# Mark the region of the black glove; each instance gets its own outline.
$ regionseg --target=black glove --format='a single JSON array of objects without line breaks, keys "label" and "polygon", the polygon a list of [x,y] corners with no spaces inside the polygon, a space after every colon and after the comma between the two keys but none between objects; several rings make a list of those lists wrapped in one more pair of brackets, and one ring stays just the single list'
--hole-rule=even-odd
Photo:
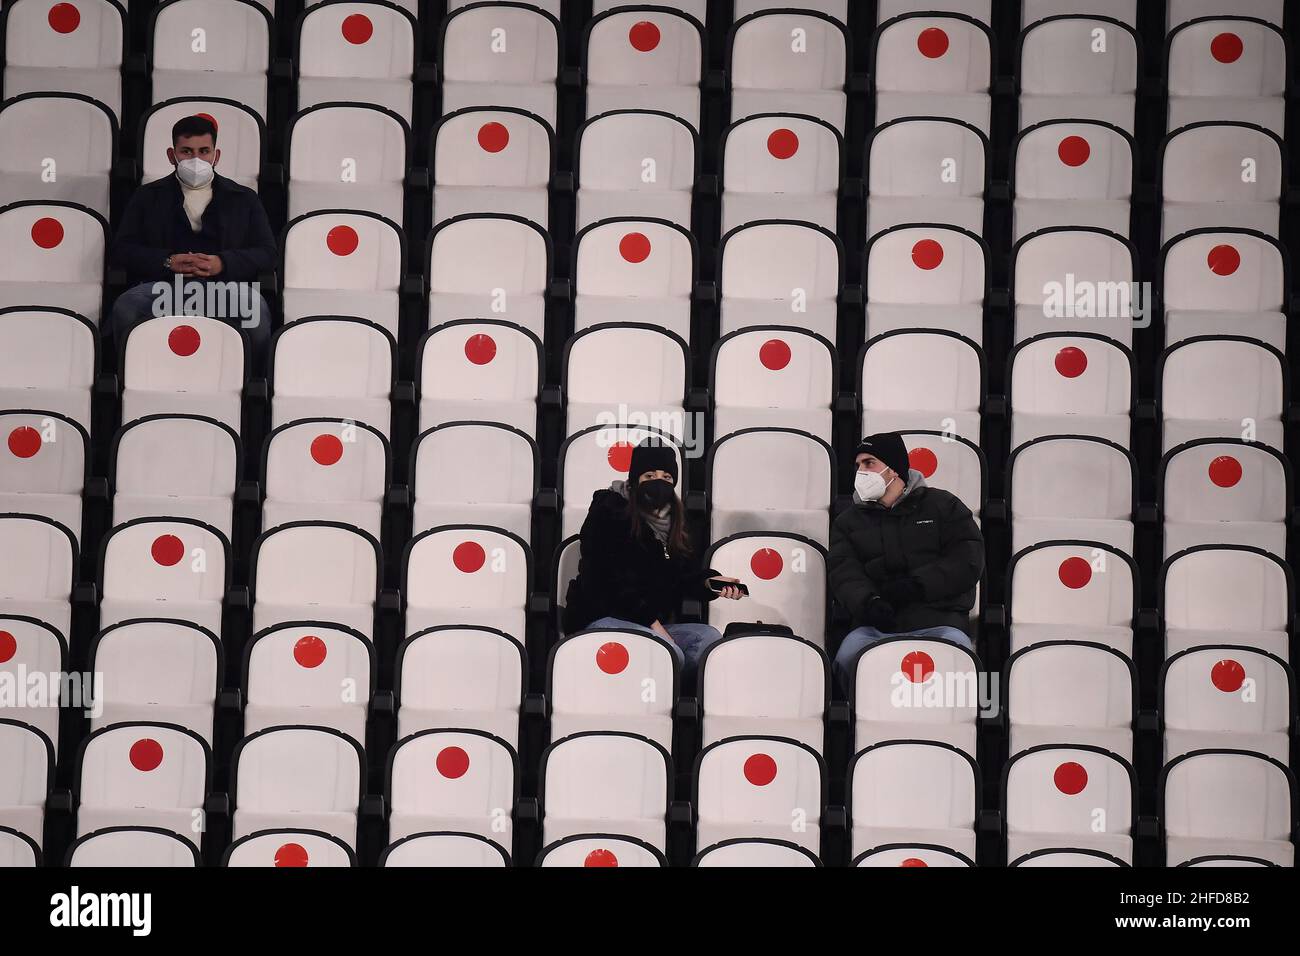
[{"label": "black glove", "polygon": [[887,580],[880,587],[881,594],[891,603],[896,606],[905,606],[917,603],[924,599],[924,590],[922,584],[915,578],[911,576],[903,576]]},{"label": "black glove", "polygon": [[895,609],[890,602],[878,595],[874,595],[866,604],[863,614],[863,620],[865,624],[884,632],[891,632],[895,625],[896,614]]}]

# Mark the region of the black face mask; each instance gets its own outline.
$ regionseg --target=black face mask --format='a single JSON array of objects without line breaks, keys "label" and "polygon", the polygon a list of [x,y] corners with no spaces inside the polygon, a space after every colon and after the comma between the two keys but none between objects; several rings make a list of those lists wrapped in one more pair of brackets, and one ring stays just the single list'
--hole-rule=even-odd
[{"label": "black face mask", "polygon": [[637,487],[637,496],[638,502],[642,507],[652,511],[657,511],[672,501],[675,494],[673,485],[668,481],[661,479],[653,479],[639,483]]}]

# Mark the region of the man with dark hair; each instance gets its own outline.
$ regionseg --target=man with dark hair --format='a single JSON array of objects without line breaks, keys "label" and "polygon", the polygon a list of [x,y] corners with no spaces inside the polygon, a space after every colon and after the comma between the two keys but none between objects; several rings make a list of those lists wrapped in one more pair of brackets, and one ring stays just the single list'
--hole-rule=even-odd
[{"label": "man with dark hair", "polygon": [[276,268],[277,244],[258,194],[216,173],[220,157],[215,123],[207,116],[188,116],[177,121],[172,130],[172,146],[166,152],[176,174],[140,186],[127,206],[111,250],[111,265],[123,269],[134,284],[114,304],[110,324],[119,355],[124,352],[127,334],[134,325],[156,315],[202,315],[244,328],[249,339],[254,366],[262,362],[270,334],[270,311],[256,284],[259,276]]},{"label": "man with dark hair", "polygon": [[858,655],[872,643],[899,634],[938,638],[974,649],[965,630],[985,561],[982,535],[971,512],[952,492],[927,486],[921,472],[910,468],[907,448],[898,432],[866,436],[856,448],[853,505],[838,515],[831,530],[828,564],[829,581],[834,597],[851,615],[854,628],[843,640],[833,665],[847,695]]}]

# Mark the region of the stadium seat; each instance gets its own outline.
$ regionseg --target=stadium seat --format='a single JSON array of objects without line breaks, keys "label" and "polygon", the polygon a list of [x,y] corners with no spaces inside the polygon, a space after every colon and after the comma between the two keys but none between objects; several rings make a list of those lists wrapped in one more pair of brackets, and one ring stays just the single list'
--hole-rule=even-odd
[{"label": "stadium seat", "polygon": [[1134,516],[1137,506],[1137,468],[1132,454],[1115,444],[1099,438],[1076,435],[1050,435],[1022,444],[1013,451],[1008,466],[1009,505],[1012,527],[1012,553],[1040,542],[1057,539],[1089,541],[1112,547],[1128,555],[1134,552]]},{"label": "stadium seat", "polygon": [[1016,138],[1013,154],[1013,242],[1050,226],[1089,226],[1109,231],[1126,239],[1130,234],[1135,171],[1133,139],[1118,128],[1104,123],[1075,120],[1053,120],[1024,129]]},{"label": "stadium seat", "polygon": [[873,56],[875,127],[903,117],[944,117],[960,120],[988,135],[990,130],[991,102],[990,92],[993,70],[992,36],[987,26],[961,14],[911,13],[882,22],[875,34]]},{"label": "stadium seat", "polygon": [[975,865],[965,854],[948,848],[930,844],[910,844],[901,843],[885,845],[863,852],[856,857],[852,865],[856,867],[910,867],[914,868],[943,867],[970,867]]},{"label": "stadium seat", "polygon": [[481,731],[461,729],[423,731],[399,741],[389,755],[386,782],[386,802],[390,810],[388,831],[390,842],[418,833],[444,831],[471,832],[490,839],[508,851],[512,845],[514,808],[519,792],[518,756],[504,741]]},{"label": "stadium seat", "polygon": [[0,511],[43,515],[66,527],[80,544],[82,529],[82,496],[89,474],[89,437],[79,424],[53,412],[0,410],[0,434],[5,440],[5,447],[0,450]]},{"label": "stadium seat", "polygon": [[1241,750],[1266,755],[1284,764],[1289,760],[1292,733],[1296,725],[1294,678],[1285,661],[1260,651],[1237,645],[1218,644],[1187,649],[1167,659],[1162,667],[1159,711],[1163,721],[1164,763],[1193,750]]},{"label": "stadium seat", "polygon": [[1003,769],[1003,809],[1007,862],[1039,849],[1066,847],[1099,850],[1130,864],[1133,860],[1133,833],[1137,808],[1137,780],[1130,762],[1097,746],[1079,745],[1043,745],[1014,754]]},{"label": "stadium seat", "polygon": [[1162,615],[1165,659],[1191,648],[1220,643],[1251,647],[1289,662],[1289,636],[1295,612],[1292,576],[1280,556],[1247,545],[1203,544],[1173,554],[1166,560],[1160,576],[1160,608]]},{"label": "stadium seat", "polygon": [[757,838],[787,840],[817,855],[820,851],[822,816],[826,803],[826,768],[821,756],[806,744],[785,737],[742,735],[720,740],[705,747],[696,758],[693,800],[698,816],[696,828],[696,847],[699,852],[727,840]]},{"label": "stadium seat", "polygon": [[873,336],[864,346],[860,357],[858,391],[861,404],[861,426],[863,435],[894,430],[938,430],[977,441],[980,431],[980,419],[984,393],[984,356],[978,345],[956,333],[937,330],[900,330]]},{"label": "stadium seat", "polygon": [[320,521],[288,523],[260,536],[253,548],[250,575],[253,605],[253,633],[281,623],[308,621],[321,621],[351,628],[372,640],[374,612],[382,569],[377,541],[352,526]]},{"label": "stadium seat", "polygon": [[20,306],[0,309],[0,405],[6,408],[28,408],[48,410],[65,416],[89,432],[91,426],[91,392],[99,373],[98,338],[94,325],[69,310]]},{"label": "stadium seat", "polygon": [[1205,229],[1185,233],[1164,246],[1161,265],[1165,342],[1166,348],[1197,335],[1239,335],[1253,338],[1286,353],[1286,269],[1282,249],[1275,239],[1250,231]]},{"label": "stadium seat", "polygon": [[[707,24],[707,14],[708,0],[679,0],[674,7],[691,16],[698,22],[702,24]],[[616,7],[627,6],[619,0],[593,0],[592,5],[593,18]],[[558,17],[560,8],[560,0],[537,0],[534,5],[546,10]],[[457,6],[469,0],[450,0],[451,5]]]},{"label": "stadium seat", "polygon": [[[567,538],[578,533],[587,514],[594,492],[607,488],[616,480],[626,480],[632,449],[647,438],[652,437],[673,447],[677,454],[680,474],[687,475],[682,466],[683,450],[669,434],[650,427],[630,427],[613,425],[591,427],[568,437],[561,447],[557,468],[557,484],[562,504],[561,537]],[[687,482],[679,483],[678,494],[683,495],[687,489]]]},{"label": "stadium seat", "polygon": [[633,734],[617,732],[581,732],[552,743],[542,755],[539,773],[539,800],[542,817],[542,843],[548,845],[577,834],[606,833],[638,839],[661,852],[665,850],[668,808],[673,782],[671,758],[658,744]]},{"label": "stadium seat", "polygon": [[658,327],[631,323],[603,323],[576,334],[564,345],[562,385],[565,402],[566,435],[571,435],[593,425],[647,424],[684,440],[688,425],[684,408],[689,380],[689,349],[681,339]]},{"label": "stadium seat", "polygon": [[708,603],[706,611],[709,623],[724,633],[731,624],[761,624],[787,626],[795,636],[824,649],[826,626],[826,553],[824,547],[806,537],[786,533],[741,532],[714,542],[703,560],[704,566],[715,569],[725,576],[736,577],[747,585],[750,594],[740,602],[716,601]]},{"label": "stadium seat", "polygon": [[817,855],[804,847],[786,840],[755,838],[740,838],[722,841],[697,853],[691,865],[695,867],[755,868],[792,867],[818,867],[822,865]]},{"label": "stadium seat", "polygon": [[173,725],[190,731],[211,747],[213,742],[215,706],[222,679],[223,650],[216,632],[175,620],[134,619],[107,626],[90,643],[88,670],[103,682],[95,704],[99,714],[90,720],[91,731],[121,723],[142,722]]},{"label": "stadium seat", "polygon": [[[841,24],[847,24],[849,0],[800,0],[785,9],[796,9],[817,12]],[[733,19],[737,22],[744,17],[767,10],[784,9],[777,0],[733,0]]]},{"label": "stadium seat", "polygon": [[111,174],[117,161],[117,123],[112,113],[102,104],[81,94],[35,92],[7,99],[0,106],[0,207],[22,200],[61,201],[83,206],[105,218],[109,216]]},{"label": "stadium seat", "polygon": [[731,90],[731,121],[767,112],[787,112],[817,117],[844,132],[847,98],[845,92],[849,60],[848,37],[844,25],[819,12],[784,9],[777,12],[755,13],[749,16],[737,15],[729,37],[728,74]]},{"label": "stadium seat", "polygon": [[951,745],[930,741],[886,741],[859,751],[850,761],[846,785],[851,835],[851,852],[855,859],[866,851],[898,844],[925,844],[974,859],[979,802],[978,771],[972,757]]},{"label": "stadium seat", "polygon": [[150,14],[150,48],[153,100],[155,104],[179,97],[202,97],[216,95],[236,100],[264,118],[268,115],[267,92],[273,30],[271,13],[263,5],[247,0],[166,0]]},{"label": "stadium seat", "polygon": [[0,868],[35,868],[43,865],[43,858],[39,844],[29,836],[22,834],[10,827],[0,826]]},{"label": "stadium seat", "polygon": [[[1223,0],[1169,0],[1167,7],[1166,30],[1170,32],[1190,20],[1223,14]],[[1282,23],[1284,0],[1240,0],[1232,5],[1233,13],[1260,19],[1280,27]]]},{"label": "stadium seat", "polygon": [[448,624],[430,627],[407,638],[398,649],[395,685],[398,702],[397,731],[399,741],[425,730],[454,727],[478,730],[500,739],[517,752],[520,744],[520,719],[527,672],[527,659],[522,643],[504,632],[489,627]]},{"label": "stadium seat", "polygon": [[428,328],[434,328],[452,321],[471,318],[498,319],[523,327],[540,340],[545,340],[545,309],[551,269],[551,249],[549,237],[538,224],[507,214],[486,214],[460,217],[442,221],[434,228],[429,241],[430,257],[426,272],[428,287]]},{"label": "stadium seat", "polygon": [[711,357],[711,379],[710,392],[713,403],[713,434],[716,439],[742,429],[756,427],[786,427],[804,431],[830,443],[837,363],[833,344],[820,336],[780,325],[740,329],[721,338],[715,345]]},{"label": "stadium seat", "polygon": [[433,173],[433,221],[435,225],[465,214],[504,214],[518,217],[549,229],[549,185],[553,168],[553,133],[540,118],[517,110],[472,108],[442,117],[434,129],[432,151]]},{"label": "stadium seat", "polygon": [[586,78],[586,118],[624,109],[663,111],[678,117],[696,130],[700,126],[700,86],[703,68],[704,35],[701,28],[703,17],[684,9],[639,9],[595,11],[585,31],[584,63]]},{"label": "stadium seat", "polygon": [[1092,16],[1067,16],[1038,21],[1026,27],[1020,37],[1019,68],[1019,128],[1023,130],[1048,120],[1076,119],[1106,123],[1132,135],[1134,131],[1136,91],[1138,80],[1139,42],[1132,26],[1102,15]]},{"label": "stadium seat", "polygon": [[456,832],[414,834],[392,843],[382,851],[379,861],[380,867],[507,867],[511,865],[509,853],[493,841],[475,834]]},{"label": "stadium seat", "polygon": [[458,421],[497,423],[516,429],[531,439],[537,435],[538,399],[543,383],[543,350],[541,341],[530,331],[507,321],[483,319],[452,320],[429,331],[420,341],[418,356],[419,427],[423,430]]},{"label": "stadium seat", "polygon": [[1007,867],[1051,867],[1055,868],[1068,867],[1126,867],[1130,865],[1111,854],[1099,850],[1071,848],[1045,848],[1029,852],[1007,863]]},{"label": "stadium seat", "polygon": [[560,67],[560,27],[557,18],[524,3],[477,3],[450,11],[442,23],[438,59],[442,115],[467,108],[488,107],[510,107],[536,115],[555,129],[557,110],[556,84]]},{"label": "stadium seat", "polygon": [[243,695],[245,702],[243,726],[245,736],[274,726],[307,725],[331,728],[364,745],[366,738],[366,717],[375,682],[374,648],[366,637],[351,628],[306,621],[276,625],[254,635],[244,649]]},{"label": "stadium seat", "polygon": [[453,422],[431,428],[418,437],[412,451],[411,490],[413,501],[413,534],[417,534],[435,527],[466,520],[474,524],[498,527],[527,542],[531,539],[532,507],[539,490],[540,465],[537,444],[524,432],[496,422]]},{"label": "stadium seat", "polygon": [[740,634],[729,635],[708,647],[699,661],[700,705],[703,747],[731,737],[750,736],[779,737],[794,740],[821,754],[824,746],[824,722],[830,699],[830,670],[827,658],[812,641],[776,634]]},{"label": "stadium seat", "polygon": [[663,853],[641,840],[624,836],[597,834],[577,834],[554,842],[545,848],[539,855],[536,865],[540,867],[578,867],[587,868],[610,867],[663,867],[667,865]]},{"label": "stadium seat", "polygon": [[0,764],[6,768],[6,773],[0,777],[0,824],[39,845],[43,838],[46,803],[54,781],[55,761],[51,742],[42,732],[27,724],[0,717]]},{"label": "stadium seat", "polygon": [[900,433],[908,449],[909,467],[921,472],[927,483],[950,491],[969,508],[978,522],[984,507],[987,480],[983,451],[971,440],[937,430],[904,430]]},{"label": "stadium seat", "polygon": [[1010,361],[1011,448],[1048,435],[1082,435],[1102,438],[1124,449],[1130,448],[1131,416],[1136,390],[1135,364],[1131,352],[1113,340],[1094,333],[1044,333],[1022,341],[1012,350]]},{"label": "stadium seat", "polygon": [[367,532],[377,540],[381,538],[384,501],[390,481],[391,464],[388,443],[374,428],[360,423],[336,419],[303,419],[278,427],[268,436],[263,452],[263,474],[262,531],[295,521],[328,520],[349,524]]},{"label": "stadium seat", "polygon": [[246,106],[233,100],[215,97],[181,97],[159,103],[149,109],[142,120],[137,149],[143,184],[175,175],[175,168],[167,158],[166,152],[172,145],[172,131],[174,124],[182,118],[198,115],[211,120],[218,130],[217,144],[221,154],[218,164],[220,175],[255,191],[259,190],[259,180],[266,157],[268,135],[263,118]]},{"label": "stadium seat", "polygon": [[247,835],[233,842],[224,852],[222,865],[226,867],[277,867],[281,868],[300,867],[356,867],[356,858],[352,848],[337,837],[320,831],[291,828],[272,828]]},{"label": "stadium seat", "polygon": [[532,553],[525,541],[498,528],[455,523],[425,531],[408,542],[403,557],[403,598],[405,602],[405,633],[408,637],[437,624],[475,625],[501,630],[523,644],[532,571]]},{"label": "stadium seat", "polygon": [[48,624],[66,639],[70,636],[71,599],[78,558],[76,539],[69,530],[51,519],[36,515],[3,513],[0,517],[0,614],[24,616]]},{"label": "stadium seat", "polygon": [[587,226],[576,237],[574,288],[574,333],[607,322],[655,325],[689,343],[692,337],[691,311],[698,265],[695,238],[681,226],[662,219],[615,218]]},{"label": "stadium seat", "polygon": [[1287,525],[1292,499],[1290,466],[1277,450],[1260,444],[1228,439],[1200,439],[1173,448],[1163,456],[1157,483],[1164,522],[1164,558],[1198,544],[1248,544],[1282,557],[1286,554]]},{"label": "stadium seat", "polygon": [[62,201],[39,202],[33,200],[14,203],[0,209],[0,245],[7,253],[0,261],[0,307],[19,306],[64,308],[84,317],[97,327],[101,318],[107,230],[105,219],[91,209]]},{"label": "stadium seat", "polygon": [[81,744],[75,763],[76,836],[80,837],[113,826],[151,826],[175,833],[197,848],[201,842],[205,803],[211,784],[212,756],[209,746],[192,731],[172,724],[132,721],[101,728],[91,733]]},{"label": "stadium seat", "polygon": [[122,420],[124,425],[157,415],[184,414],[211,419],[238,434],[241,427],[243,390],[247,380],[246,343],[241,330],[216,318],[172,315],[149,319],[132,327],[126,339],[123,363]]},{"label": "stadium seat", "polygon": [[122,67],[125,54],[126,12],[115,0],[72,0],[51,4],[37,0],[16,0],[5,8],[0,28],[5,37],[3,86],[5,98],[10,99],[29,92],[63,92],[80,94],[101,101],[117,118],[122,115]]},{"label": "stadium seat", "polygon": [[185,517],[206,524],[232,541],[233,503],[240,477],[241,453],[239,438],[228,426],[209,418],[187,415],[159,415],[136,419],[118,432],[111,447],[112,517],[116,526],[138,518]]},{"label": "stadium seat", "polygon": [[[369,212],[399,225],[404,222],[404,187],[410,162],[410,135],[406,122],[396,114],[372,104],[322,104],[300,112],[291,119],[286,130],[289,202],[287,215],[290,221],[317,211],[337,209]],[[341,258],[337,239],[329,249]],[[331,258],[332,268],[340,264]]]},{"label": "stadium seat", "polygon": [[405,271],[405,244],[398,226],[374,213],[328,210],[305,215],[288,224],[283,241],[283,318],[286,325],[308,316],[355,316],[378,324],[396,339],[398,335],[399,293]]},{"label": "stadium seat", "polygon": [[129,826],[125,827],[106,827],[81,837],[69,848],[65,865],[70,868],[90,867],[95,868],[141,867],[188,868],[201,866],[198,849],[183,837],[163,828],[147,826]]},{"label": "stadium seat", "polygon": [[1049,228],[1021,239],[1015,244],[1012,255],[1012,290],[1015,306],[1015,339],[1017,343],[1047,332],[1088,333],[1106,336],[1127,348],[1133,348],[1133,331],[1140,319],[1149,324],[1153,304],[1136,283],[1139,269],[1136,248],[1119,236],[1098,228]]},{"label": "stadium seat", "polygon": [[601,628],[568,633],[552,650],[548,663],[546,692],[552,740],[556,741],[583,731],[620,731],[647,738],[671,753],[673,746],[673,721],[679,686],[678,659],[663,638],[625,629]]},{"label": "stadium seat", "polygon": [[834,234],[837,229],[840,182],[843,171],[843,138],[839,131],[826,122],[807,116],[765,113],[739,120],[724,131],[721,147],[721,231],[724,236],[741,226],[769,219],[812,223]]},{"label": "stadium seat", "polygon": [[980,131],[956,120],[937,118],[898,119],[874,129],[867,142],[867,238],[899,224],[930,223],[952,225],[981,236],[984,225],[984,198],[988,183],[986,160],[988,141]]},{"label": "stadium seat", "polygon": [[278,329],[272,339],[270,360],[272,428],[304,418],[327,416],[369,425],[385,437],[389,435],[391,415],[390,401],[396,364],[396,346],[393,335],[380,326],[364,319],[331,316],[302,319]]},{"label": "stadium seat", "polygon": [[585,122],[579,130],[576,147],[576,225],[578,229],[614,217],[658,217],[689,229],[692,221],[692,203],[698,165],[694,131],[682,120],[668,114],[645,111],[623,111],[603,114]]},{"label": "stadium seat", "polygon": [[321,727],[283,726],[260,731],[240,739],[234,750],[231,767],[232,840],[275,828],[311,829],[334,837],[353,849],[356,845],[359,807],[365,780],[365,756],[359,744],[337,731]]},{"label": "stadium seat", "polygon": [[[1168,36],[1167,71],[1168,90],[1167,129],[1171,131],[1196,123],[1229,120],[1254,124],[1284,136],[1285,105],[1288,71],[1286,43],[1280,27],[1239,16],[1221,16],[1215,19],[1201,19],[1176,26]],[[1235,5],[1224,5],[1219,13],[1239,13]]]},{"label": "stadium seat", "polygon": [[[826,548],[830,523],[829,510],[835,494],[834,465],[830,447],[810,434],[787,428],[752,428],[733,433],[712,444],[708,460],[710,520],[710,539],[717,542],[734,533],[750,531],[799,534]],[[759,474],[765,476],[761,482],[753,479]]]},{"label": "stadium seat", "polygon": [[725,234],[719,251],[720,299],[719,336],[753,326],[776,325],[806,330],[833,342],[836,338],[843,250],[838,237],[822,228],[797,221],[754,222]]},{"label": "stadium seat", "polygon": [[1162,201],[1161,244],[1189,231],[1206,227],[1256,230],[1270,237],[1278,237],[1282,186],[1284,175],[1281,140],[1273,133],[1251,124],[1224,121],[1197,124],[1174,131],[1162,143],[1159,181]]},{"label": "stadium seat", "polygon": [[219,636],[222,632],[222,608],[230,580],[228,541],[215,529],[188,518],[140,518],[114,527],[101,547],[100,583],[101,589],[100,628],[140,618],[164,618],[191,623]]},{"label": "stadium seat", "polygon": [[1089,745],[1134,762],[1134,727],[1137,711],[1137,675],[1132,660],[1111,647],[1097,643],[1065,640],[1038,642],[1013,654],[1006,663],[1004,685],[1010,757],[1043,745]]},{"label": "stadium seat", "polygon": [[297,80],[297,102],[299,110],[315,105],[342,101],[374,104],[389,109],[410,124],[412,118],[413,74],[416,57],[415,16],[389,2],[336,2],[309,4],[296,25],[295,73]]},{"label": "stadium seat", "polygon": [[1010,605],[1008,611],[1011,654],[1051,640],[1104,645],[1131,659],[1134,652],[1134,630],[1140,582],[1134,559],[1113,547],[1090,541],[1046,540],[1015,553],[1008,572]]},{"label": "stadium seat", "polygon": [[[918,12],[933,11],[962,14],[986,25],[991,22],[993,0],[877,0],[877,26],[897,17]],[[1082,0],[1073,0],[1077,3]]]},{"label": "stadium seat", "polygon": [[899,740],[936,741],[956,748],[974,759],[976,755],[977,716],[984,703],[979,698],[978,674],[979,662],[972,652],[952,642],[903,635],[874,642],[849,663],[851,698],[854,714],[853,753],[886,741]]},{"label": "stadium seat", "polygon": [[[60,722],[60,707],[63,702],[63,687],[58,681],[49,684],[43,697],[29,697],[27,682],[31,675],[63,674],[67,670],[68,650],[66,638],[53,626],[30,616],[3,614],[0,618],[0,673],[16,689],[23,688],[24,693],[15,695],[0,705],[0,719],[27,725],[35,729],[49,741],[53,755],[57,758]],[[84,684],[69,682],[69,691],[83,688]],[[86,689],[94,692],[94,686]]]},{"label": "stadium seat", "polygon": [[[1131,28],[1135,26],[1138,0],[1022,0],[1022,27],[1050,17],[1075,15],[1081,13],[1093,16],[1105,16],[1116,20]],[[1184,0],[1173,0],[1176,4]]]},{"label": "stadium seat", "polygon": [[1285,766],[1265,756],[1234,750],[1192,751],[1168,763],[1161,773],[1159,795],[1165,847],[1165,866],[1174,866],[1206,855],[1223,854],[1251,857],[1285,867],[1294,866],[1295,847],[1292,841],[1295,799],[1295,778]]},{"label": "stadium seat", "polygon": [[983,340],[984,308],[989,286],[989,249],[979,236],[950,225],[898,225],[872,235],[866,246],[866,334],[868,338],[887,332],[906,329],[935,329],[956,332],[980,346]]},{"label": "stadium seat", "polygon": [[1158,396],[1162,419],[1162,452],[1194,439],[1230,437],[1256,441],[1281,450],[1283,445],[1283,420],[1289,388],[1288,368],[1282,354],[1270,346],[1242,336],[1199,336],[1184,340],[1168,349],[1159,357]]}]

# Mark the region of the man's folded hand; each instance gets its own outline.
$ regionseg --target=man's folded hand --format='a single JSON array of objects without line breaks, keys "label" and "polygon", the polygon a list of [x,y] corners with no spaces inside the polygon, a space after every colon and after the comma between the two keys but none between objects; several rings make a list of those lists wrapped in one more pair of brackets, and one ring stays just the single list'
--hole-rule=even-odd
[{"label": "man's folded hand", "polygon": [[905,606],[917,603],[924,599],[924,590],[922,584],[913,576],[899,576],[885,581],[880,587],[881,594],[895,606]]}]

